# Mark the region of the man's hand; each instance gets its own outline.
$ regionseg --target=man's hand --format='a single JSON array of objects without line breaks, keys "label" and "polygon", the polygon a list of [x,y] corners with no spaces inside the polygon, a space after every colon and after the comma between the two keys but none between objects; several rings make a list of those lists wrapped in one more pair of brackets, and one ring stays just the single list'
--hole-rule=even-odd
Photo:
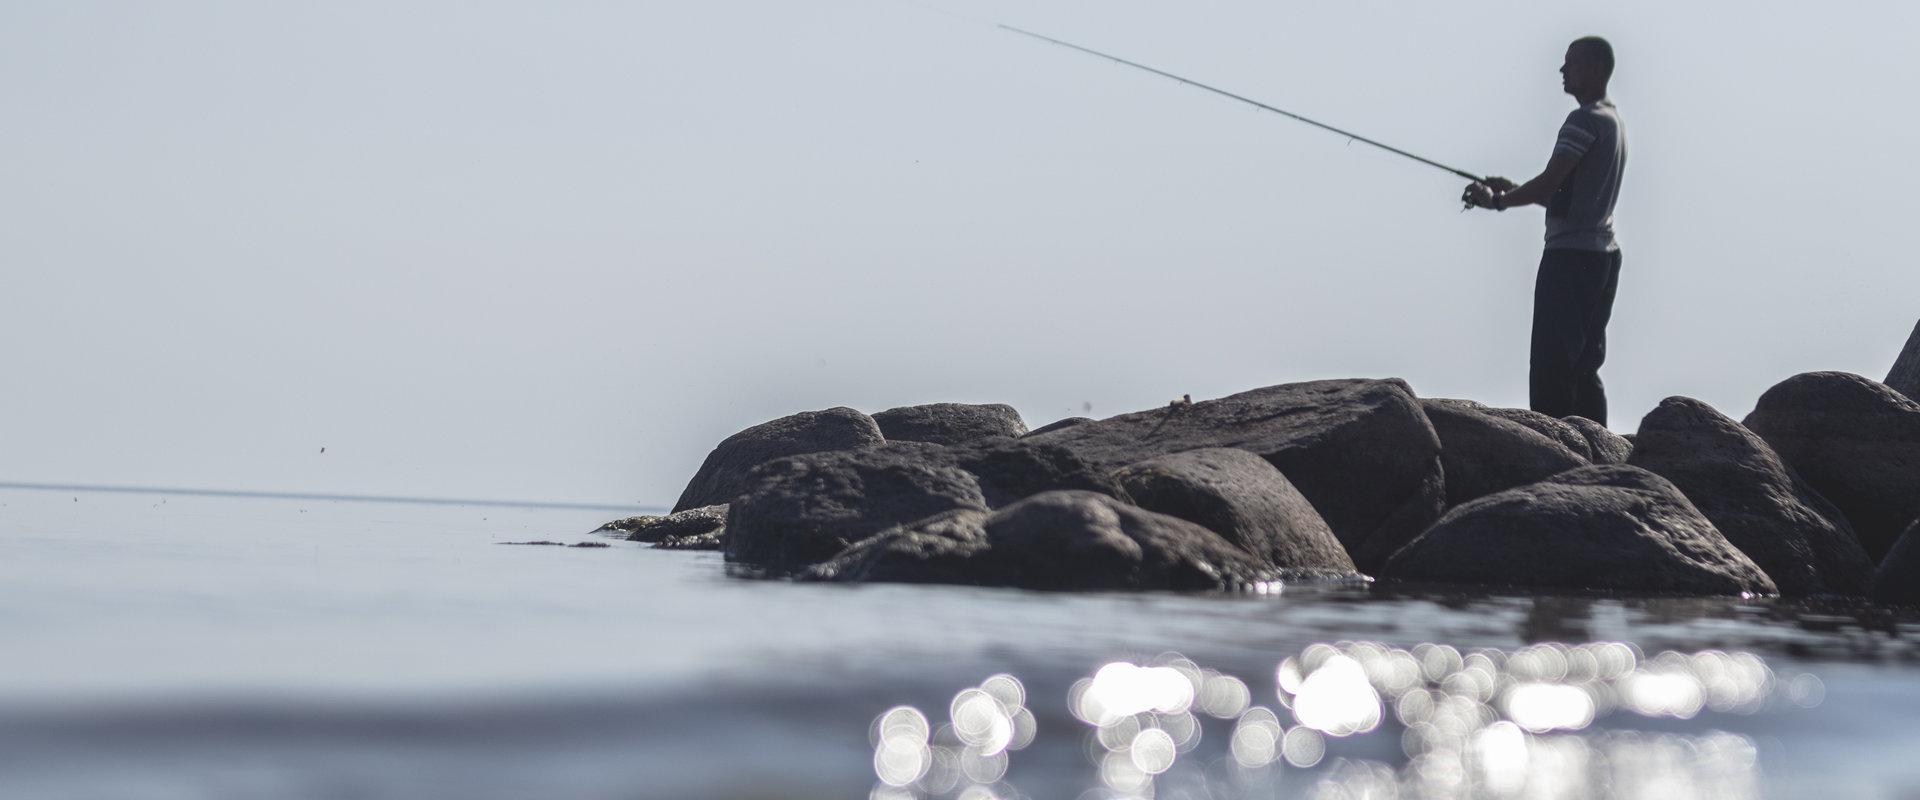
[{"label": "man's hand", "polygon": [[1475,182],[1468,185],[1463,192],[1462,201],[1467,207],[1491,208],[1493,203],[1494,189],[1486,183]]},{"label": "man's hand", "polygon": [[1510,192],[1518,188],[1516,184],[1510,180],[1503,177],[1487,177],[1483,183],[1493,189],[1503,192]]}]

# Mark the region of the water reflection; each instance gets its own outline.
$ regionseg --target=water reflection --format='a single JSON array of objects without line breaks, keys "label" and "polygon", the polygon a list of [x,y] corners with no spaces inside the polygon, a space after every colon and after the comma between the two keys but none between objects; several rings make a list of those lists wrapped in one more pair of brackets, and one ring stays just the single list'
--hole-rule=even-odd
[{"label": "water reflection", "polygon": [[[1744,715],[1818,705],[1824,685],[1812,674],[1779,675],[1754,653],[1717,651],[1644,653],[1631,643],[1540,644],[1509,650],[1485,648],[1465,651],[1434,642],[1403,649],[1373,642],[1316,643],[1276,663],[1269,686],[1207,668],[1177,654],[1104,664],[1068,687],[1063,701],[1079,730],[1039,730],[1021,681],[1001,674],[956,693],[937,729],[919,709],[902,706],[884,712],[873,720],[875,798],[1020,797],[1008,778],[1013,753],[1033,743],[1079,741],[1088,763],[1088,798],[1303,796],[1319,798],[1534,797],[1653,798],[1700,795],[1744,797],[1757,795],[1759,758],[1755,741],[1744,735],[1711,730],[1688,734],[1634,730],[1662,719],[1693,720],[1704,715]],[[1209,725],[1219,733],[1207,744]]]}]

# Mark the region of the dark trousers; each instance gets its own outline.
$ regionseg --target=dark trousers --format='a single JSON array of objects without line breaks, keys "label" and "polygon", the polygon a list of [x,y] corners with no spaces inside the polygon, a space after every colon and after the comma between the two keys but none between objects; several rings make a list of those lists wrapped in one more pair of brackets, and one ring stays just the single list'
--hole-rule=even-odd
[{"label": "dark trousers", "polygon": [[1606,252],[1546,249],[1539,267],[1534,296],[1530,369],[1530,406],[1534,410],[1557,418],[1576,415],[1604,424],[1607,420],[1607,401],[1598,371],[1605,358],[1605,336],[1622,261],[1620,251]]}]

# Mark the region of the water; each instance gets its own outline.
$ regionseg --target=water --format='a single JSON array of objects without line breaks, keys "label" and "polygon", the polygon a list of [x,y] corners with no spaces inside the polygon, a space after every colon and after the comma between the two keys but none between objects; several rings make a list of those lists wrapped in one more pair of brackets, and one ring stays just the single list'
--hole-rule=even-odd
[{"label": "water", "polygon": [[1243,797],[1527,796],[1592,797],[1920,797],[1920,617],[1856,605],[1727,600],[1525,597],[1291,585],[1268,595],[1052,594],[946,587],[801,585],[727,578],[717,554],[656,551],[618,541],[606,549],[496,546],[508,540],[594,541],[586,532],[616,513],[586,509],[408,505],[338,500],[0,490],[0,797],[66,798]]}]

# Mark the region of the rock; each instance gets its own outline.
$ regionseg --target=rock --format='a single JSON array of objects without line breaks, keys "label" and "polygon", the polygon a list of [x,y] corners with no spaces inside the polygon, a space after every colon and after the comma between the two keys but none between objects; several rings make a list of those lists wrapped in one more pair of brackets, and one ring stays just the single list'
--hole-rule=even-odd
[{"label": "rock", "polygon": [[1083,458],[1072,448],[1042,441],[994,439],[950,449],[944,455],[955,465],[976,476],[990,508],[998,508],[1042,492],[1058,490],[1086,490],[1117,497],[1125,496],[1109,472]]},{"label": "rock", "polygon": [[1155,589],[1190,590],[1233,588],[1266,579],[1269,573],[1253,556],[1207,529],[1181,519],[1142,510],[1101,494],[1074,490],[1042,493],[985,516],[959,511],[894,529],[853,547],[804,575],[815,579],[933,582],[1059,590]]},{"label": "rock", "polygon": [[964,585],[983,583],[987,578],[982,567],[971,560],[989,548],[985,526],[989,512],[972,509],[956,509],[888,530],[853,544],[832,559],[810,568],[800,575],[801,579],[848,582],[892,582],[958,584]]},{"label": "rock", "polygon": [[1841,512],[1792,472],[1764,440],[1703,402],[1687,397],[1669,397],[1643,419],[1629,463],[1653,472],[1672,482],[1715,527],[1768,574],[1784,595],[1800,596],[1825,593],[1860,595],[1866,592],[1875,567]]},{"label": "rock", "polygon": [[1920,606],[1920,520],[1916,520],[1897,541],[1884,561],[1880,564],[1869,594],[1870,598],[1879,602],[1897,605]]},{"label": "rock", "polygon": [[1765,391],[1743,424],[1764,439],[1794,471],[1845,515],[1870,557],[1883,559],[1900,533],[1920,514],[1920,404],[1874,381],[1846,372],[1813,372],[1792,377]]},{"label": "rock", "polygon": [[722,441],[707,457],[687,486],[672,510],[676,512],[711,505],[728,503],[747,488],[747,476],[756,467],[779,458],[810,453],[861,449],[876,446],[885,441],[873,418],[851,408],[837,407],[820,411],[803,412],[764,423],[739,432]]},{"label": "rock", "polygon": [[1061,490],[1087,490],[1121,498],[1125,496],[1110,475],[1089,463],[1072,450],[1058,445],[1001,438],[995,438],[955,447],[918,442],[889,442],[881,448],[888,452],[921,460],[927,463],[957,467],[973,475],[979,483],[989,508],[998,508],[1044,491]]},{"label": "rock", "polygon": [[704,534],[723,529],[728,511],[727,504],[718,504],[678,512],[663,516],[636,516],[607,523],[595,532],[622,531],[628,541],[647,542],[658,542],[671,537],[683,537]]},{"label": "rock", "polygon": [[1094,421],[1091,417],[1068,417],[1033,430],[1024,435],[1030,437],[1072,427]]},{"label": "rock", "polygon": [[1383,575],[1403,580],[1563,589],[1588,589],[1697,594],[1775,593],[1778,588],[1756,564],[1734,546],[1666,479],[1633,466],[1607,465],[1576,468],[1536,483],[1487,496],[1457,507],[1390,559]]},{"label": "rock", "polygon": [[518,546],[554,546],[574,548],[606,548],[612,546],[603,542],[580,542],[569,545],[561,542],[549,540],[533,540],[535,541],[499,542],[495,544]]},{"label": "rock", "polygon": [[931,445],[904,448],[896,446],[792,456],[765,463],[751,474],[751,486],[733,502],[726,523],[725,560],[746,563],[781,573],[829,559],[851,544],[886,529],[954,509],[987,509],[977,480],[967,472],[928,456]]},{"label": "rock", "polygon": [[890,409],[874,414],[873,418],[887,441],[911,441],[947,445],[956,445],[996,437],[1018,437],[1028,432],[1016,409],[1004,404],[975,405],[954,403],[937,403]]},{"label": "rock", "polygon": [[1909,399],[1920,401],[1920,324],[1917,325],[1889,373],[1885,381],[1886,385]]},{"label": "rock", "polygon": [[1595,464],[1617,464],[1626,463],[1633,448],[1633,442],[1596,421],[1581,416],[1568,416],[1560,420],[1571,426],[1583,436],[1589,445],[1589,460]]},{"label": "rock", "polygon": [[724,549],[725,540],[725,529],[721,528],[701,533],[671,536],[662,539],[652,544],[655,549],[701,551],[719,551]]},{"label": "rock", "polygon": [[1022,441],[1066,446],[1088,462],[1111,470],[1162,455],[1205,448],[1230,447],[1251,451],[1276,466],[1313,505],[1363,571],[1375,566],[1438,517],[1444,501],[1439,439],[1403,380],[1323,380],[1274,386],[1183,406],[1132,413],[1028,437]]},{"label": "rock", "polygon": [[1253,554],[1264,564],[1294,573],[1349,577],[1356,572],[1352,560],[1321,516],[1280,471],[1263,459],[1247,451],[1230,448],[1208,448],[1160,456],[1121,468],[1114,476],[1126,496],[1142,509],[1183,519],[1209,529]]},{"label": "rock", "polygon": [[[1449,399],[1422,399],[1420,403],[1441,441],[1441,460],[1444,468],[1447,505],[1452,506],[1501,491],[1541,480],[1560,472],[1589,464],[1587,459],[1557,440],[1514,420],[1512,416],[1473,401]],[[1587,448],[1581,437],[1581,453]]]}]

